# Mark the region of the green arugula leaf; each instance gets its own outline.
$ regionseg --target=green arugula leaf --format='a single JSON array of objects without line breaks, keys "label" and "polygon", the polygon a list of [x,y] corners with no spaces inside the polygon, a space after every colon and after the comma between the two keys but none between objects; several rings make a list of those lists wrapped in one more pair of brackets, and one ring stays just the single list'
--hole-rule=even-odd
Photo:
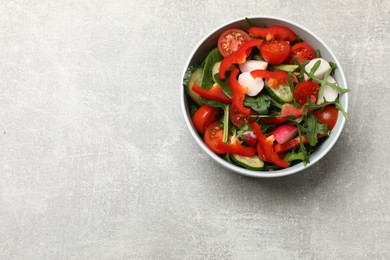
[{"label": "green arugula leaf", "polygon": [[297,160],[304,161],[305,159],[306,158],[304,153],[299,151],[297,152],[293,151],[291,151],[287,153],[283,158],[283,160],[284,160],[288,162],[295,161]]},{"label": "green arugula leaf", "polygon": [[315,115],[311,113],[311,114],[308,115],[301,128],[303,133],[308,139],[311,146],[315,146],[317,144],[318,140],[317,135],[321,134],[325,134],[328,132],[327,125],[325,124],[320,123]]},{"label": "green arugula leaf", "polygon": [[321,53],[319,49],[318,48],[315,52],[316,59],[317,58],[321,58]]},{"label": "green arugula leaf", "polygon": [[244,101],[244,105],[248,107],[250,107],[254,110],[259,114],[262,115],[266,115],[270,112],[267,111],[271,104],[271,101],[269,97],[264,95],[260,95],[256,97],[246,97]]}]

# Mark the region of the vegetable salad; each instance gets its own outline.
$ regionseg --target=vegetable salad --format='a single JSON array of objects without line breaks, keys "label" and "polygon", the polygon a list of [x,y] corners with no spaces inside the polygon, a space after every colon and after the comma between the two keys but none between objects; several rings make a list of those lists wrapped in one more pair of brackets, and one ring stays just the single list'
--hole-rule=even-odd
[{"label": "vegetable salad", "polygon": [[282,26],[265,27],[264,25],[255,25],[247,18],[249,26],[247,31],[238,28],[228,29],[221,34],[215,48],[211,50],[203,62],[197,66],[189,67],[183,82],[189,97],[189,103],[193,125],[202,137],[209,149],[231,163],[251,170],[272,170],[286,168],[299,162],[310,163],[310,156],[317,146],[330,134],[338,119],[339,111],[348,121],[348,116],[339,102],[339,96],[350,90],[339,87],[332,75],[337,68],[335,63],[322,59],[319,50],[315,50],[288,27]]}]

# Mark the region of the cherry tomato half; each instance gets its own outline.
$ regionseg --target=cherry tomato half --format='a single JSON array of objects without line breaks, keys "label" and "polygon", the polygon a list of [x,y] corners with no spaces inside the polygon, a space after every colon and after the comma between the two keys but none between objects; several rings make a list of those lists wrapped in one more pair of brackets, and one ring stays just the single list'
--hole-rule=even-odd
[{"label": "cherry tomato half", "polygon": [[255,111],[252,109],[250,109],[250,113],[248,117],[244,116],[238,112],[234,106],[230,106],[229,111],[229,116],[230,120],[234,125],[239,126],[245,126],[248,122],[252,123],[256,122],[256,118],[254,117],[250,117],[250,115],[257,115],[256,111]]},{"label": "cherry tomato half", "polygon": [[297,103],[301,105],[304,105],[307,101],[308,98],[310,98],[312,102],[316,102],[318,98],[319,86],[316,82],[309,80],[310,81],[305,81],[298,83],[294,91],[294,97]]},{"label": "cherry tomato half", "polygon": [[[221,34],[218,40],[218,47],[219,51],[223,57],[225,57],[231,53],[237,51],[243,44],[251,39],[249,35],[244,31],[239,29],[228,29]],[[249,49],[249,53],[246,54],[250,54],[251,49]]]},{"label": "cherry tomato half", "polygon": [[213,107],[205,105],[203,105],[196,111],[192,119],[195,129],[199,132],[203,134],[205,130],[206,126],[218,120],[222,114],[220,109],[218,108]]},{"label": "cherry tomato half", "polygon": [[205,128],[204,139],[205,144],[215,153],[218,154],[224,154],[226,153],[224,149],[222,148],[218,148],[219,144],[223,143],[223,129],[222,124],[219,120],[210,124]]},{"label": "cherry tomato half", "polygon": [[265,43],[260,47],[260,51],[261,55],[265,61],[266,61],[270,64],[279,64],[283,62],[283,61],[287,59],[290,53],[290,46],[289,42],[285,41],[271,41]]},{"label": "cherry tomato half", "polygon": [[333,129],[337,121],[338,117],[338,111],[335,107],[334,105],[328,105],[323,108],[324,109],[319,109],[314,112],[315,116],[318,118],[321,123],[326,124],[327,124],[328,129],[331,130]]},{"label": "cherry tomato half", "polygon": [[290,52],[290,57],[288,63],[290,64],[294,64],[294,58],[297,58],[300,63],[302,63],[308,60],[314,59],[316,56],[315,52],[311,46],[303,42],[301,42],[292,46]]}]

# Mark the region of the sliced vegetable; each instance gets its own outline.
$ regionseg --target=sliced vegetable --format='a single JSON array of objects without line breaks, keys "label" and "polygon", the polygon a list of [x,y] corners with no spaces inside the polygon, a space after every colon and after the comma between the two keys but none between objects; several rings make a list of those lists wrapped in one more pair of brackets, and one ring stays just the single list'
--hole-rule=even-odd
[{"label": "sliced vegetable", "polygon": [[288,62],[290,64],[294,64],[294,59],[296,58],[300,64],[308,60],[312,60],[312,59],[316,58],[316,54],[312,47],[306,43],[304,42],[301,42],[297,43],[291,47],[290,54]]},{"label": "sliced vegetable", "polygon": [[254,133],[253,131],[247,131],[242,134],[243,138],[244,136],[243,140],[246,144],[252,147],[255,147],[257,143],[257,137]]},{"label": "sliced vegetable", "polygon": [[260,48],[260,52],[265,61],[269,63],[270,64],[280,64],[287,59],[290,53],[290,44],[286,41],[270,41],[272,42],[267,42],[261,45]]},{"label": "sliced vegetable", "polygon": [[298,108],[291,104],[284,104],[280,112],[279,116],[282,117],[287,117],[292,116],[297,118],[302,116],[302,113],[304,109],[304,107]]},{"label": "sliced vegetable", "polygon": [[264,81],[260,78],[253,78],[250,72],[244,72],[239,75],[238,80],[239,84],[244,87],[248,87],[246,88],[248,89],[246,95],[251,96],[255,96],[259,94],[263,88],[264,86]]},{"label": "sliced vegetable", "polygon": [[221,34],[218,40],[218,49],[220,53],[223,57],[225,57],[230,54],[237,51],[244,43],[250,40],[250,36],[245,31],[238,29],[228,29]]},{"label": "sliced vegetable", "polygon": [[291,89],[288,84],[280,84],[277,88],[269,87],[269,85],[267,83],[265,86],[268,91],[270,94],[271,95],[278,100],[284,103],[289,102],[291,102],[293,99],[293,94],[291,91]]},{"label": "sliced vegetable", "polygon": [[299,147],[301,143],[301,139],[304,144],[308,143],[308,139],[306,137],[302,136],[298,136],[293,139],[282,144],[278,143],[274,145],[274,149],[276,153],[280,153],[288,151],[294,148],[295,148]]},{"label": "sliced vegetable", "polygon": [[298,37],[296,33],[289,28],[284,26],[273,26],[266,28],[256,27],[252,27],[248,29],[249,34],[256,37],[261,37],[268,41],[275,40],[280,40],[294,42]]},{"label": "sliced vegetable", "polygon": [[297,135],[298,131],[298,130],[297,126],[294,126],[289,124],[285,124],[276,128],[272,133],[278,143],[282,144],[292,139]]},{"label": "sliced vegetable", "polygon": [[217,145],[217,149],[223,151],[225,152],[223,153],[242,155],[240,156],[245,156],[249,157],[254,155],[256,153],[256,149],[255,149],[252,147],[246,147],[242,145],[241,144],[237,137],[233,136],[232,136],[230,140],[230,144],[229,144],[222,142],[218,143]]},{"label": "sliced vegetable", "polygon": [[248,122],[252,122],[251,123],[256,121],[256,118],[254,117],[251,118],[250,115],[257,115],[257,114],[254,110],[250,109],[250,114],[247,116],[245,116],[239,113],[237,109],[233,106],[230,106],[229,111],[229,118],[232,124],[239,127],[245,126]]},{"label": "sliced vegetable", "polygon": [[257,123],[253,123],[250,125],[256,135],[258,139],[258,147],[260,147],[261,152],[265,154],[263,155],[270,161],[276,165],[281,166],[279,167],[285,168],[289,167],[289,163],[280,158],[278,154],[274,151],[273,143],[272,139],[266,139],[262,132],[261,131],[260,127]]},{"label": "sliced vegetable", "polygon": [[214,83],[211,89],[207,90],[206,90],[202,88],[198,85],[197,84],[193,84],[192,89],[193,91],[202,97],[209,99],[215,100],[226,104],[229,104],[231,101],[224,93],[221,88],[217,83]]},{"label": "sliced vegetable", "polygon": [[225,79],[225,75],[226,71],[230,68],[231,65],[236,64],[241,64],[245,62],[248,55],[248,50],[252,50],[252,47],[259,46],[262,44],[262,41],[258,39],[253,39],[255,40],[250,40],[242,45],[237,51],[232,53],[228,55],[221,61],[219,77],[221,79]]},{"label": "sliced vegetable", "polygon": [[[337,90],[334,89],[327,85],[325,85],[321,97],[318,98],[317,103],[318,104],[320,104],[324,102],[325,100],[331,102],[336,100],[338,96],[338,94]],[[336,80],[331,76],[328,76],[326,80],[330,83],[337,84]]]},{"label": "sliced vegetable", "polygon": [[201,83],[203,71],[203,67],[202,69],[201,67],[196,69],[191,73],[190,79],[189,77],[188,92],[189,96],[199,105],[202,105],[203,103],[200,96],[192,90],[192,86],[195,84],[199,85]]},{"label": "sliced vegetable", "polygon": [[309,99],[314,103],[317,101],[318,97],[318,93],[320,89],[320,88],[319,84],[313,81],[309,80],[310,81],[303,81],[297,84],[297,85],[294,91],[294,97],[296,102],[301,105],[304,105],[307,101]]},{"label": "sliced vegetable", "polygon": [[204,134],[205,128],[210,124],[218,120],[220,117],[222,113],[221,109],[205,105],[203,105],[197,110],[192,118],[192,122],[193,122],[195,128],[199,133]]},{"label": "sliced vegetable", "polygon": [[263,168],[264,166],[264,161],[261,160],[257,154],[254,155],[250,157],[242,156],[234,154],[235,155],[231,155],[232,160],[239,165],[243,167],[248,169],[259,170]]},{"label": "sliced vegetable", "polygon": [[250,72],[256,70],[266,70],[268,65],[268,63],[264,61],[258,60],[247,60],[247,61],[241,64],[239,64],[239,68],[242,73],[246,72]]},{"label": "sliced vegetable", "polygon": [[[327,71],[331,68],[330,65],[325,59],[321,58],[316,58],[311,60],[310,61],[305,67],[305,69],[307,72],[311,72],[311,71],[317,62],[319,62],[319,66],[318,67],[315,71],[313,75],[318,78],[322,80],[324,76]],[[304,76],[306,80],[307,79],[309,78],[307,74],[305,74]]]},{"label": "sliced vegetable", "polygon": [[216,63],[215,63],[213,67],[212,68],[212,75],[214,82],[218,83],[217,78],[218,77],[216,77],[219,72],[219,68],[220,68],[221,63],[220,61]]},{"label": "sliced vegetable", "polygon": [[240,114],[244,116],[248,116],[250,113],[250,109],[246,107],[245,108],[243,104],[245,97],[246,92],[247,94],[247,87],[244,87],[239,84],[237,80],[237,76],[239,72],[238,68],[236,66],[232,71],[229,78],[229,85],[232,91],[232,104],[238,112]]},{"label": "sliced vegetable", "polygon": [[314,112],[314,114],[322,124],[327,124],[327,128],[330,130],[332,130],[337,122],[338,116],[338,111],[335,107],[334,105],[328,105],[323,108],[324,109],[319,109]]},{"label": "sliced vegetable", "polygon": [[219,154],[225,154],[226,152],[224,149],[218,146],[219,143],[223,143],[223,136],[224,132],[221,121],[217,121],[215,122],[210,124],[205,128],[204,137],[204,141],[205,143],[214,153]]}]

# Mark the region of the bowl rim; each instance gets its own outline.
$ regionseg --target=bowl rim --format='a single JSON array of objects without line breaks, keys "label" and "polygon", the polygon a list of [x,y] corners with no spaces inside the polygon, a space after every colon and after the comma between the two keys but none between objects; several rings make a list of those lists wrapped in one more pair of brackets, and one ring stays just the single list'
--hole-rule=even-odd
[{"label": "bowl rim", "polygon": [[[270,178],[286,176],[306,170],[312,166],[326,155],[331,149],[337,141],[340,136],[345,124],[346,120],[344,116],[340,116],[340,111],[338,122],[339,126],[338,131],[332,131],[333,138],[329,144],[329,145],[324,148],[319,155],[312,160],[305,167],[302,162],[288,168],[274,171],[259,171],[247,169],[240,167],[228,162],[210,150],[205,144],[199,135],[195,130],[192,125],[186,106],[187,105],[185,88],[183,86],[183,79],[194,55],[206,40],[219,30],[225,27],[227,27],[235,23],[245,21],[246,18],[251,19],[269,19],[293,25],[309,34],[319,42],[329,53],[332,57],[332,62],[336,63],[338,71],[339,71],[344,88],[348,89],[348,87],[345,75],[341,65],[339,61],[333,52],[323,40],[310,30],[303,26],[287,19],[275,16],[257,15],[252,15],[231,20],[219,26],[203,37],[193,49],[191,53],[188,57],[182,74],[180,80],[180,84],[181,88],[180,93],[181,107],[186,124],[191,134],[200,147],[215,161],[225,168],[238,174],[250,177],[263,178]],[[344,110],[348,113],[348,92],[343,94],[345,101],[343,105]]]}]

